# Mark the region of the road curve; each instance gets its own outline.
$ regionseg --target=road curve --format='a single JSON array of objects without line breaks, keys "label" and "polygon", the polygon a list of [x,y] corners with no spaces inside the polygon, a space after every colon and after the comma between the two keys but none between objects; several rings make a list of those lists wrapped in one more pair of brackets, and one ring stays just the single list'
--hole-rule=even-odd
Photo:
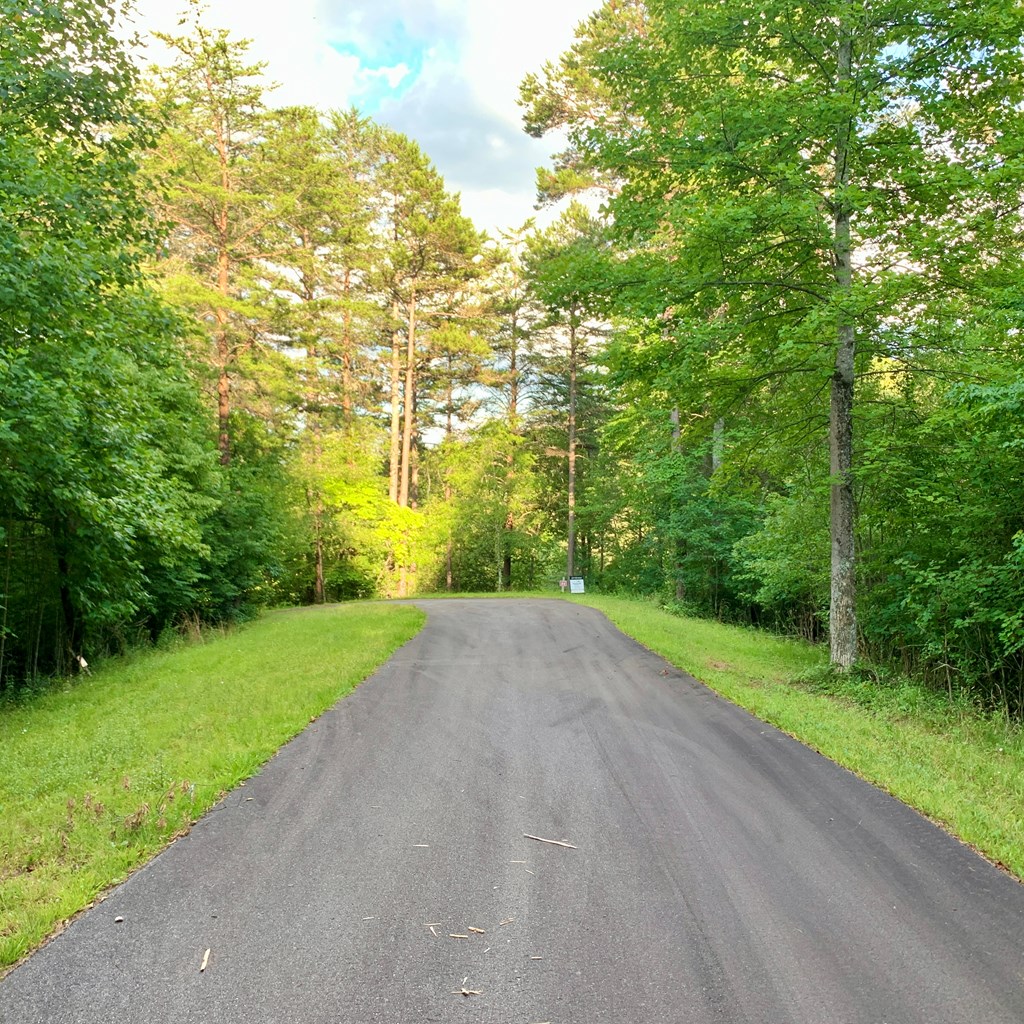
[{"label": "road curve", "polygon": [[[481,1022],[576,1024],[1020,1024],[1024,1019],[1024,888],[914,812],[723,700],[616,631],[598,612],[565,602],[529,600],[424,602],[429,624],[368,682],[313,725],[179,841],[0,983],[2,1024],[400,1024]],[[567,841],[573,849],[524,837]]]}]

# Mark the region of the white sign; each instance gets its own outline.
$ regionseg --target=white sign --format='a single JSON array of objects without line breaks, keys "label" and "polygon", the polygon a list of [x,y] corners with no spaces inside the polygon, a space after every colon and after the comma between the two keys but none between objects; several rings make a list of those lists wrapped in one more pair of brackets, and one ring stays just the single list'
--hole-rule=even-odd
[{"label": "white sign", "polygon": [[584,582],[584,578],[575,576],[570,579],[570,594],[585,594]]}]

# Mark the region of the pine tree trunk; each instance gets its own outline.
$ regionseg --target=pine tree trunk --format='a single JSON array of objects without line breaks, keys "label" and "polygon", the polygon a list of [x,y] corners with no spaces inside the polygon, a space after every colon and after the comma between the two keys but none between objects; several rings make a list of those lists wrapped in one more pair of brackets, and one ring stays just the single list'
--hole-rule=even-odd
[{"label": "pine tree trunk", "polygon": [[[446,547],[446,590],[450,593],[453,589],[453,539],[450,527],[449,528]],[[450,467],[445,470],[446,479],[444,491],[444,495],[446,507],[450,509],[452,494],[452,489],[449,478],[451,471]]]},{"label": "pine tree trunk", "polygon": [[567,579],[571,579],[575,570],[575,551],[576,543],[575,520],[576,494],[576,415],[577,393],[577,327],[574,321],[570,327],[569,396],[568,439],[568,518],[567,541]]},{"label": "pine tree trunk", "polygon": [[353,410],[353,363],[351,322],[352,318],[349,306],[351,287],[351,269],[346,267],[343,278],[343,294],[344,300],[342,346],[342,407],[344,423],[348,426],[351,422]]},{"label": "pine tree trunk", "polygon": [[[313,450],[313,475],[316,483],[307,490],[307,498],[313,514],[313,604],[327,604],[327,589],[324,584],[324,495],[321,489],[321,482],[323,478],[324,446],[323,424],[321,420],[321,399],[315,392],[312,397],[316,407],[312,414]],[[317,351],[313,347],[312,352],[314,370],[318,366]],[[318,382],[320,376],[314,373],[313,379]],[[318,390],[317,384],[313,389]]]},{"label": "pine tree trunk", "polygon": [[[222,306],[215,309],[218,380],[218,443],[221,464],[227,466],[231,460],[230,427],[230,383],[228,368],[231,358],[227,310]],[[229,211],[225,198],[220,204],[216,217],[218,246],[217,263],[217,290],[224,299],[228,299],[230,282]],[[216,116],[216,142],[222,196],[226,197],[230,188],[230,173],[227,130],[222,116]],[[213,95],[212,79],[206,74],[206,85],[209,95]]]},{"label": "pine tree trunk", "polygon": [[415,361],[416,319],[416,296],[413,288],[408,306],[408,320],[404,404],[404,417],[402,429],[401,462],[401,471],[398,503],[403,507],[408,507],[410,494],[411,464],[411,452],[414,416],[414,405],[416,366]]},{"label": "pine tree trunk", "polygon": [[[831,383],[830,428],[829,432],[831,485],[830,507],[831,556],[830,655],[834,665],[846,670],[856,661],[858,651],[855,599],[855,511],[852,479],[854,375],[856,332],[853,324],[844,322],[850,314],[841,307],[849,301],[853,288],[851,217],[845,191],[850,182],[849,141],[852,124],[839,126],[835,155],[835,207],[834,250],[837,297],[840,306],[835,364]],[[851,78],[853,41],[848,24],[841,24],[838,63],[839,88],[848,86]]]},{"label": "pine tree trunk", "polygon": [[400,469],[401,435],[400,403],[401,399],[400,384],[401,352],[400,348],[401,336],[398,330],[398,305],[396,300],[393,310],[395,329],[392,334],[391,367],[391,415],[390,438],[389,497],[392,502],[398,502]]},{"label": "pine tree trunk", "polygon": [[[230,381],[228,369],[231,356],[228,329],[228,315],[225,308],[220,307],[215,310],[218,381],[218,444],[221,464],[227,466],[231,460],[230,427]],[[229,285],[229,259],[226,247],[222,245],[218,254],[218,290],[222,296],[227,297]]]},{"label": "pine tree trunk", "polygon": [[511,322],[511,343],[509,369],[510,382],[508,411],[510,432],[512,439],[512,446],[506,456],[506,501],[507,505],[505,525],[504,554],[502,568],[503,585],[506,590],[511,588],[513,566],[512,545],[511,535],[515,529],[515,517],[511,507],[515,486],[515,459],[514,440],[518,433],[518,403],[519,391],[517,342],[518,320],[514,312]]},{"label": "pine tree trunk", "polygon": [[319,604],[326,603],[322,526],[324,509],[322,499],[317,495],[314,499],[315,578],[314,585],[314,603]]}]

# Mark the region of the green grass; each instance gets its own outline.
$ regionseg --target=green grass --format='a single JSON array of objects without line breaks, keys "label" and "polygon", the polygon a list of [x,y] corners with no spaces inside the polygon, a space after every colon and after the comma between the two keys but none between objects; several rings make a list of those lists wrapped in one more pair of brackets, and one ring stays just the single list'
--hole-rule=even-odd
[{"label": "green grass", "polygon": [[253,774],[280,746],[372,672],[419,629],[426,616],[415,607],[355,604],[269,613],[255,623],[200,644],[108,663],[93,675],[15,703],[0,703],[0,973],[36,946],[61,924],[151,857],[213,805],[230,788]]},{"label": "green grass", "polygon": [[[269,613],[254,624],[201,644],[110,663],[94,675],[0,708],[0,973],[182,832],[234,785],[252,775],[281,745],[352,688],[417,631],[425,616],[411,605],[355,604]],[[1004,719],[957,706],[909,682],[836,677],[824,671],[825,651],[755,631],[672,615],[649,602],[589,595],[570,599],[599,609],[623,631],[725,696],[923,812],[1018,876],[1024,878],[1024,730]]]},{"label": "green grass", "polygon": [[1024,731],[1019,724],[949,701],[919,685],[903,680],[874,680],[857,673],[845,678],[825,671],[827,652],[803,643],[720,623],[680,618],[648,602],[590,595],[573,599],[600,610],[624,632],[726,697],[918,810],[1024,880]]}]

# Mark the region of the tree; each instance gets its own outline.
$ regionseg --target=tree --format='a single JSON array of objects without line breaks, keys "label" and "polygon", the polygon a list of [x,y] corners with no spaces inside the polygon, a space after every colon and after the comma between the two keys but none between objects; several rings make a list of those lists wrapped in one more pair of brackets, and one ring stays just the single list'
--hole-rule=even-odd
[{"label": "tree", "polygon": [[551,228],[532,237],[529,243],[528,267],[533,291],[547,311],[545,326],[551,331],[555,349],[563,350],[547,361],[555,374],[564,377],[567,424],[566,431],[567,445],[564,454],[567,464],[566,503],[566,576],[571,579],[577,568],[576,547],[577,447],[577,420],[580,374],[587,361],[589,341],[601,330],[593,315],[596,268],[602,261],[602,231],[599,223],[581,204],[573,202]]},{"label": "tree", "polygon": [[182,323],[146,285],[143,270],[157,237],[139,174],[140,156],[154,132],[137,97],[137,75],[114,31],[124,5],[71,2],[59,4],[4,3],[0,52],[0,139],[0,431],[0,491],[4,500],[4,594],[0,642],[0,676],[7,679],[73,669],[83,650],[98,649],[140,614],[155,630],[194,604],[206,552],[201,525],[216,504],[209,452],[180,342]]},{"label": "tree", "polygon": [[311,525],[314,573],[313,600],[321,604],[328,598],[325,577],[325,537],[330,533],[324,491],[329,472],[324,456],[325,443],[338,431],[352,440],[354,462],[362,438],[355,425],[355,410],[371,397],[370,382],[356,379],[357,353],[368,346],[357,328],[361,321],[360,286],[367,273],[371,251],[370,223],[372,214],[367,176],[372,129],[354,113],[336,113],[325,119],[313,108],[287,108],[267,114],[254,177],[262,194],[274,196],[275,219],[262,231],[267,250],[274,255],[261,266],[266,305],[274,307],[272,326],[276,346],[290,353],[286,365],[294,380],[288,399],[300,415],[301,479]]},{"label": "tree", "polygon": [[[995,256],[1001,243],[999,217],[1015,208],[1019,175],[1015,125],[1020,86],[1021,13],[997,2],[866,2],[835,0],[796,9],[789,3],[670,4],[657,0],[646,5],[642,30],[599,35],[600,19],[592,20],[576,53],[588,59],[584,81],[599,83],[606,107],[617,114],[594,125],[570,117],[570,139],[586,161],[623,183],[609,205],[633,272],[623,266],[620,308],[651,319],[665,316],[680,353],[703,346],[709,359],[747,365],[751,382],[762,374],[809,374],[828,381],[832,555],[830,631],[833,663],[848,668],[858,655],[855,603],[854,384],[857,373],[884,346],[886,317],[913,318],[922,303],[940,301]],[[572,91],[571,62],[562,62],[546,94]]]},{"label": "tree", "polygon": [[525,415],[531,392],[536,383],[533,347],[534,333],[544,316],[529,285],[525,264],[530,235],[535,231],[535,223],[531,218],[518,228],[501,233],[502,248],[497,251],[494,265],[486,283],[493,325],[490,341],[493,356],[491,365],[483,380],[489,386],[496,417],[504,420],[508,441],[507,451],[505,540],[502,557],[501,588],[507,589],[513,586],[513,549],[522,545],[517,539],[528,504],[522,500],[517,462],[523,462]]},{"label": "tree", "polygon": [[[391,297],[394,321],[391,370],[392,428],[391,491],[400,506],[410,505],[414,435],[416,431],[416,405],[421,336],[429,326],[432,309],[463,282],[479,274],[473,258],[479,255],[482,239],[469,220],[462,215],[458,197],[446,192],[443,180],[415,143],[404,137],[390,132],[385,145],[387,155],[378,178],[384,194],[382,209],[387,247],[379,271],[382,284]],[[401,415],[399,424],[398,403],[401,394]],[[404,368],[404,381],[400,381],[400,368]],[[404,338],[404,347],[399,341],[399,331]]]},{"label": "tree", "polygon": [[171,298],[194,310],[200,321],[211,326],[217,398],[218,444],[222,465],[231,462],[232,379],[240,351],[253,342],[252,321],[260,315],[247,300],[249,277],[260,256],[267,256],[262,233],[276,216],[270,197],[258,191],[256,155],[263,130],[264,65],[247,63],[248,42],[231,40],[228,30],[208,30],[201,22],[202,8],[194,1],[190,36],[156,35],[176,55],[172,66],[155,71],[152,85],[157,105],[165,124],[152,170],[163,182],[159,211],[174,227],[163,269]]}]

